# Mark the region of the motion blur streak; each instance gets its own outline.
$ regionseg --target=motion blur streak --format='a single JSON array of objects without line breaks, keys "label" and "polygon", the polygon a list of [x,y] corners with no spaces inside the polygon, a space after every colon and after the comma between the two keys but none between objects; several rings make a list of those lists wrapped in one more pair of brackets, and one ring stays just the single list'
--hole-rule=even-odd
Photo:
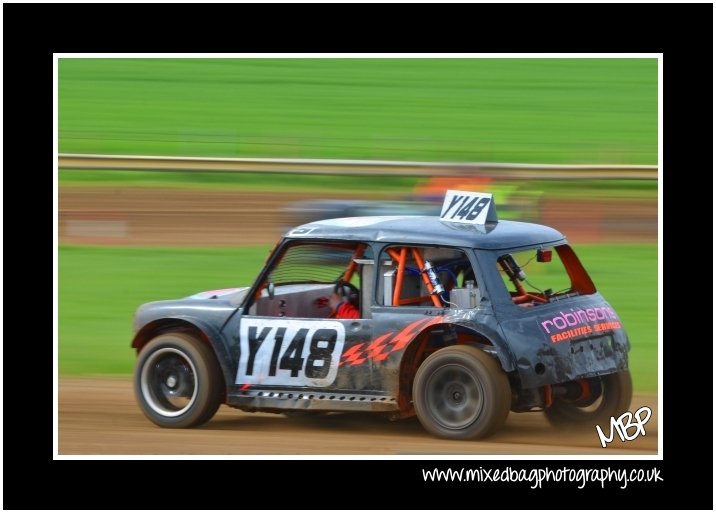
[{"label": "motion blur streak", "polygon": [[[96,244],[210,246],[272,243],[289,227],[321,218],[391,213],[388,201],[400,201],[411,195],[413,202],[396,208],[394,213],[423,214],[430,212],[424,206],[420,209],[413,201],[420,198],[414,193],[385,195],[378,201],[375,194],[364,192],[336,192],[316,193],[281,191],[203,190],[186,190],[173,188],[85,187],[60,188],[60,242]],[[549,192],[540,193],[540,183],[524,184],[509,196],[513,203],[498,203],[498,216],[502,218],[511,213],[513,218],[549,225],[565,233],[571,242],[656,242],[657,202],[647,191],[637,196],[606,197],[584,185],[580,192],[582,199],[554,195]],[[301,201],[302,209],[291,208]],[[356,200],[361,200],[360,206],[352,208]]]}]

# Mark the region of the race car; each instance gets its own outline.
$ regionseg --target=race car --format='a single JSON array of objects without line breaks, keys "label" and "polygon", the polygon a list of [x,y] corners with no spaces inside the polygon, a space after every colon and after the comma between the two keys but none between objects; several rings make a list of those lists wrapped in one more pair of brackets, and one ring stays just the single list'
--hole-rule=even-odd
[{"label": "race car", "polygon": [[[509,412],[542,411],[553,425],[563,427],[595,426],[627,411],[633,394],[628,365],[629,340],[619,316],[600,294],[564,236],[550,227],[514,221],[498,221],[491,194],[450,190],[439,216],[369,216],[316,221],[289,230],[277,245],[252,286],[202,292],[183,299],[143,304],[135,314],[132,346],[138,353],[134,381],[136,397],[145,416],[160,427],[189,428],[209,421],[222,403],[247,412],[320,414],[351,411],[385,415],[393,419],[415,416],[430,434],[450,439],[475,439],[490,436],[502,426]],[[338,291],[348,297],[355,315],[343,319],[329,299]]]}]

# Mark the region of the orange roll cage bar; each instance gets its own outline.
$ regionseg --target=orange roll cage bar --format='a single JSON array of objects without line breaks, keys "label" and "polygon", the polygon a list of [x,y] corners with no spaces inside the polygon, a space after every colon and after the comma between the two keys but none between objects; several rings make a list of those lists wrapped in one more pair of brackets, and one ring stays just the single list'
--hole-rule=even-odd
[{"label": "orange roll cage bar", "polygon": [[[439,307],[443,306],[440,298],[434,292],[434,288],[427,274],[423,271],[425,264],[418,248],[401,247],[399,252],[392,248],[388,248],[386,251],[398,264],[396,281],[393,293],[393,306],[399,306],[419,303],[428,299],[432,300],[434,306]],[[400,299],[400,295],[402,290],[403,280],[409,249],[411,250],[414,259],[421,272],[421,276],[430,295],[413,298]]]}]

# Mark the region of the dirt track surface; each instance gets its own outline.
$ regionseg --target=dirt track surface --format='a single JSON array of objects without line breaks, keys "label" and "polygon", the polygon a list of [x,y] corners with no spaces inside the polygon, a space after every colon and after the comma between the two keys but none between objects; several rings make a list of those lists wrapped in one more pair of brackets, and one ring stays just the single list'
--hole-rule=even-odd
[{"label": "dirt track surface", "polygon": [[[59,235],[61,243],[158,246],[156,245],[208,246],[254,244],[273,244],[289,228],[305,221],[287,214],[286,207],[296,202],[309,199],[379,199],[376,194],[305,193],[144,188],[118,187],[80,187],[66,186],[59,189]],[[573,242],[655,242],[657,235],[657,200],[646,200],[605,198],[574,201],[555,199],[542,201],[533,220],[557,228]]]},{"label": "dirt track surface", "polygon": [[592,430],[581,433],[558,431],[551,427],[540,413],[510,414],[503,429],[491,438],[481,441],[454,441],[438,439],[427,434],[415,418],[393,422],[380,417],[363,414],[335,414],[312,418],[294,418],[273,414],[246,413],[223,406],[212,420],[200,428],[184,430],[163,429],[155,426],[144,417],[134,399],[131,378],[62,378],[59,382],[59,455],[66,455],[395,455],[459,455],[468,454],[551,455],[602,455],[657,454],[658,420],[657,404],[655,396],[634,396],[631,411],[648,405],[654,414],[645,426],[647,434],[623,443],[616,438],[606,449],[601,448],[596,431]]}]

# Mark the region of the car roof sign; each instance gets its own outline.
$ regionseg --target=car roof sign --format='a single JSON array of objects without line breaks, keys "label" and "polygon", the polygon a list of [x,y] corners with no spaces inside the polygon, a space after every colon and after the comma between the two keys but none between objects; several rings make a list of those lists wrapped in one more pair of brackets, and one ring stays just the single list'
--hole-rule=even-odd
[{"label": "car roof sign", "polygon": [[496,211],[493,199],[492,194],[488,193],[465,191],[447,190],[440,217],[442,221],[483,225],[487,223],[497,223]]}]

